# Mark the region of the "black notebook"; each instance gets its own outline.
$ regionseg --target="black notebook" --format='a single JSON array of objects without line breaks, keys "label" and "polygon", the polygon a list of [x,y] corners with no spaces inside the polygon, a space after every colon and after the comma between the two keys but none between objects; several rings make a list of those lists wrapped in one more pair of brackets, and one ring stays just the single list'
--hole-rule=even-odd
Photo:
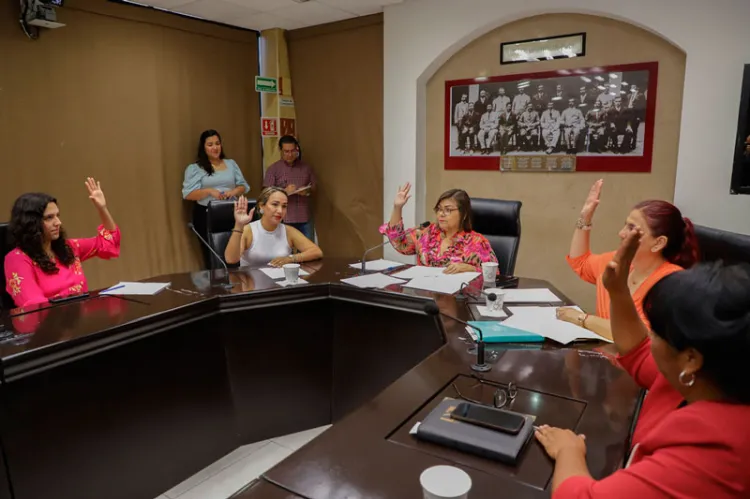
[{"label": "black notebook", "polygon": [[420,423],[416,431],[416,437],[421,440],[429,441],[433,443],[450,447],[469,453],[478,455],[512,465],[516,463],[523,449],[533,432],[533,416],[523,415],[526,421],[519,433],[515,435],[501,432],[472,424],[452,419],[450,414],[462,401],[450,398],[446,398],[428,414],[424,421]]}]

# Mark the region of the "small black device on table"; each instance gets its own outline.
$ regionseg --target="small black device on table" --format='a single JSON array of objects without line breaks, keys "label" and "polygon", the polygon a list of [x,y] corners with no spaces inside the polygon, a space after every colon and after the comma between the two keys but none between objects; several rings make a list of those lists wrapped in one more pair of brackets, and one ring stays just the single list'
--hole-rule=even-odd
[{"label": "small black device on table", "polygon": [[87,298],[89,295],[88,291],[84,293],[62,297],[51,298],[47,301],[52,304],[57,304],[69,302]]},{"label": "small black device on table", "polygon": [[496,279],[495,286],[498,288],[515,288],[518,286],[519,280],[518,276],[499,275]]},{"label": "small black device on table", "polygon": [[461,402],[451,414],[451,418],[468,423],[494,430],[514,435],[517,435],[523,427],[526,421],[522,415],[495,408],[465,402]]}]

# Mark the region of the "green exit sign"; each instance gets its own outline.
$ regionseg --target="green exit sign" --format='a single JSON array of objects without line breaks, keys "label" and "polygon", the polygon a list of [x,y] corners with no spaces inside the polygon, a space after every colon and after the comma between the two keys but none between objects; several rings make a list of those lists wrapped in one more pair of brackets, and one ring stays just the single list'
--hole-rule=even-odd
[{"label": "green exit sign", "polygon": [[274,93],[278,93],[278,82],[276,78],[256,76],[255,79],[255,87],[257,92]]}]

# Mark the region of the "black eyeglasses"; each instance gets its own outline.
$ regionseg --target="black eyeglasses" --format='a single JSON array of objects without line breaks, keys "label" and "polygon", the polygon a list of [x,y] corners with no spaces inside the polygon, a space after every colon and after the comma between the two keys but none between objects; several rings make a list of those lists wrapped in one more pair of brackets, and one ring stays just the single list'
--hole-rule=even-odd
[{"label": "black eyeglasses", "polygon": [[497,408],[499,409],[511,406],[517,395],[518,391],[516,385],[512,382],[510,382],[506,385],[492,382],[477,378],[476,379],[480,385],[487,385],[495,388],[493,395],[492,405],[473,399],[462,394],[455,383],[452,383],[452,388],[456,391],[458,398],[475,404]]}]

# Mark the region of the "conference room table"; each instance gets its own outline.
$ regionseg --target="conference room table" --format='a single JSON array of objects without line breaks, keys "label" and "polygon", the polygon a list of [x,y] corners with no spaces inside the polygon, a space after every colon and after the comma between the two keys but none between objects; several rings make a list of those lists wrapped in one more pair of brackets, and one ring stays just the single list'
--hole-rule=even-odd
[{"label": "conference room table", "polygon": [[[419,473],[436,464],[452,464],[468,471],[473,481],[471,497],[548,497],[553,465],[536,442],[529,441],[518,464],[511,466],[414,439],[409,430],[445,397],[466,397],[490,403],[495,389],[515,382],[519,393],[508,408],[535,416],[535,423],[569,428],[587,435],[587,459],[593,477],[603,477],[622,466],[641,391],[612,359],[612,345],[591,342],[563,348],[553,343],[487,345],[488,373],[476,373],[469,368],[475,358],[475,345],[460,323],[427,313],[424,305],[434,300],[442,312],[469,321],[478,313],[471,297],[433,293],[393,284],[384,289],[362,289],[339,281],[359,274],[348,259],[329,258],[304,264],[305,284],[283,287],[258,269],[236,269],[229,273],[204,271],[158,276],[145,281],[170,283],[168,288],[152,296],[111,296],[95,294],[71,303],[5,311],[0,321],[13,334],[0,342],[0,444],[0,499],[77,498],[152,499],[242,445],[333,423],[332,427],[273,468],[237,497],[303,498],[420,498]],[[547,281],[521,278],[519,288],[549,287],[567,306],[573,303]],[[472,283],[475,290],[482,288],[481,276]]]}]

